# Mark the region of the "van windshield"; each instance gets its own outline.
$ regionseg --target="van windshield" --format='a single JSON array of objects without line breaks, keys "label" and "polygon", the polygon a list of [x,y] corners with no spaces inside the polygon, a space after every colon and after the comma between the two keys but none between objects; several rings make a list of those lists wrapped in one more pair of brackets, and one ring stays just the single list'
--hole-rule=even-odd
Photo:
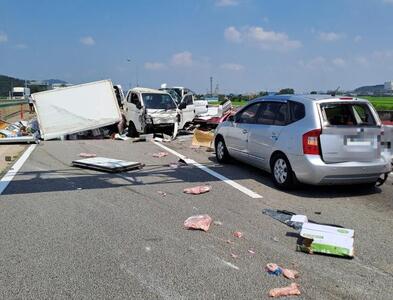
[{"label": "van windshield", "polygon": [[147,93],[143,93],[145,94],[142,94],[144,104],[145,104],[146,109],[163,109],[167,110],[172,109],[176,109],[176,105],[170,95],[166,94]]},{"label": "van windshield", "polygon": [[326,104],[321,104],[321,108],[324,121],[330,125],[335,126],[354,126],[358,125],[367,126],[376,126],[376,121],[368,105],[364,103],[355,104],[349,103],[328,103]]}]

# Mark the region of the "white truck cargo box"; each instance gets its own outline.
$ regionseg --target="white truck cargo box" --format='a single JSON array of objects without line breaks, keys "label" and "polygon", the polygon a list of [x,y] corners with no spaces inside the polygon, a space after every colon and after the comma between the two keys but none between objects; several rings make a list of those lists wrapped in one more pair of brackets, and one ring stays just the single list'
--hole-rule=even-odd
[{"label": "white truck cargo box", "polygon": [[114,91],[112,82],[109,79],[100,81],[77,85],[55,90],[51,90],[32,94],[39,124],[42,138],[46,140],[57,138],[66,135],[107,126],[121,121],[121,114]]}]

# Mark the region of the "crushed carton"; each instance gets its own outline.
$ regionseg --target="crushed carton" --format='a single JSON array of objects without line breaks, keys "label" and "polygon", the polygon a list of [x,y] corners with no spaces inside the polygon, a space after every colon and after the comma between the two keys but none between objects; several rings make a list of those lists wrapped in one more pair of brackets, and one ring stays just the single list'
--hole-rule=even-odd
[{"label": "crushed carton", "polygon": [[320,253],[339,256],[346,257],[354,257],[354,229],[349,229],[336,227],[309,223],[304,223],[300,232],[302,238],[301,242],[297,246],[297,250],[312,254],[313,253]]}]

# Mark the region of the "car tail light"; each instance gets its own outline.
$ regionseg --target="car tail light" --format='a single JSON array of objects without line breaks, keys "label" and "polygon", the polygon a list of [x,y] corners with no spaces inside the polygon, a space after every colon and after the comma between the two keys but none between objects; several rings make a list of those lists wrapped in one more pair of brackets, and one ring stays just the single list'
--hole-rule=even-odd
[{"label": "car tail light", "polygon": [[303,135],[303,150],[304,154],[319,155],[320,155],[319,138],[321,133],[321,129],[316,129],[308,132]]}]

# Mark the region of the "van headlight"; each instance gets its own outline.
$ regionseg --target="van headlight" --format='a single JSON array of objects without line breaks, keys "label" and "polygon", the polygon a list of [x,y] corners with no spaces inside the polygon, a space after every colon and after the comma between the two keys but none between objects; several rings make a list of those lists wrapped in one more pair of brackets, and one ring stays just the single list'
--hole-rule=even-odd
[{"label": "van headlight", "polygon": [[145,119],[146,124],[153,124],[153,118],[151,116],[147,115]]}]

